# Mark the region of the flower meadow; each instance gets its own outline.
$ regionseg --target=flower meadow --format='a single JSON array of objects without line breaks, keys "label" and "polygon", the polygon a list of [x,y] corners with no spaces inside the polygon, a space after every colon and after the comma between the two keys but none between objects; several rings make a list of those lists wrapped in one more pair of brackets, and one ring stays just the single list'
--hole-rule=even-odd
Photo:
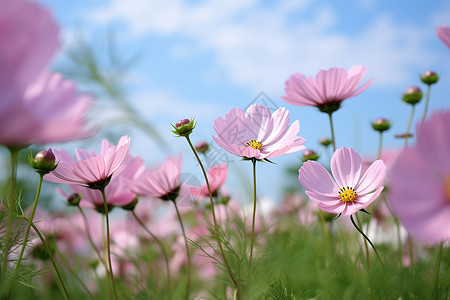
[{"label": "flower meadow", "polygon": [[[399,100],[411,108],[411,117],[404,133],[397,136],[405,146],[395,151],[383,148],[383,136],[389,132],[392,121],[381,117],[371,122],[372,128],[379,136],[377,158],[364,158],[350,145],[340,145],[334,134],[340,129],[333,121],[333,115],[345,109],[341,103],[361,97],[375,80],[366,77],[367,68],[358,64],[348,69],[332,67],[311,76],[297,73],[287,78],[282,99],[299,110],[304,106],[317,107],[317,114],[326,113],[330,135],[314,142],[303,137],[301,120],[292,120],[289,110],[283,107],[272,110],[263,103],[252,104],[247,109],[231,108],[224,116],[216,115],[210,144],[196,137],[196,129],[202,125],[193,117],[168,123],[166,135],[172,135],[197,163],[197,170],[183,170],[184,153],[173,153],[153,167],[130,150],[135,138],[125,131],[120,137],[104,138],[99,145],[73,146],[81,140],[101,135],[101,129],[89,123],[89,113],[95,102],[95,96],[81,92],[77,83],[48,68],[60,46],[58,36],[60,29],[47,9],[37,3],[24,0],[4,0],[0,12],[0,112],[2,124],[0,139],[6,158],[0,198],[0,299],[304,299],[450,299],[450,110],[428,111],[432,86],[439,83],[438,72],[427,70],[419,77],[423,85],[408,87]],[[293,170],[284,174],[296,183],[282,195],[278,205],[269,211],[262,210],[258,191],[259,165],[266,164],[275,171],[280,156],[292,157]],[[249,199],[241,199],[225,188],[230,173],[227,163],[205,164],[212,146],[221,148],[249,170],[250,177],[243,181],[251,192]],[[102,83],[111,98],[119,99],[123,109],[132,114],[132,109],[99,74],[95,64],[90,64],[91,77]],[[450,49],[450,27],[440,26],[433,33]],[[150,127],[136,116],[132,125],[145,130],[151,139],[159,139]],[[184,175],[193,173],[202,174],[201,183],[193,184]],[[65,209],[51,209],[50,201],[59,201]],[[318,146],[330,154],[328,159],[319,158]],[[416,125],[412,121],[415,113],[422,116]],[[17,169],[26,170],[27,178],[21,178]],[[47,148],[49,144],[63,145],[59,149]]]}]

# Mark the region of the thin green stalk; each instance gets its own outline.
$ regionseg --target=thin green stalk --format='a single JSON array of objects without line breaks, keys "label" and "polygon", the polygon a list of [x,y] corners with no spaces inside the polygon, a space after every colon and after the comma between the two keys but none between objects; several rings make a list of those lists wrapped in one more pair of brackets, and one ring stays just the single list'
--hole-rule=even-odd
[{"label": "thin green stalk", "polygon": [[324,239],[326,247],[326,256],[329,261],[331,250],[330,251],[330,246],[329,235],[328,230],[326,225],[326,221],[322,211],[319,211],[319,216],[323,232],[324,236]]},{"label": "thin green stalk", "polygon": [[7,230],[3,252],[1,268],[0,277],[0,282],[4,279],[6,274],[8,255],[11,246],[12,232],[12,224],[15,218],[16,204],[16,173],[18,158],[18,156],[20,149],[14,148],[8,148],[10,151],[11,167],[10,184],[7,195],[8,211],[8,215]]},{"label": "thin green stalk", "polygon": [[431,89],[431,85],[429,84],[428,83],[427,88],[425,103],[424,112],[422,119],[422,123],[425,120],[427,115],[429,103]]},{"label": "thin green stalk", "polygon": [[131,211],[131,212],[133,216],[138,223],[154,240],[158,245],[160,248],[162,252],[164,257],[166,270],[167,274],[167,299],[170,299],[171,287],[171,277],[169,263],[169,259],[166,251],[162,242],[152,233],[138,217],[134,211],[135,210]]},{"label": "thin green stalk", "polygon": [[408,141],[410,133],[410,131],[414,116],[415,112],[415,106],[416,105],[412,104],[411,112],[407,127],[405,137],[405,147],[409,146],[408,145]]},{"label": "thin green stalk", "polygon": [[333,124],[332,117],[332,113],[328,113],[329,117],[330,126],[331,130],[331,136],[332,140],[331,138],[333,149],[333,154],[336,150],[336,148],[335,137]]},{"label": "thin green stalk", "polygon": [[82,216],[87,237],[89,242],[96,253],[101,263],[104,265],[105,269],[108,269],[108,267],[106,263],[101,254],[95,245],[95,243],[94,243],[91,235],[89,229],[87,217],[82,209],[78,204],[77,206]]},{"label": "thin green stalk", "polygon": [[383,145],[383,132],[381,131],[380,130],[379,137],[378,152],[377,159],[381,159],[382,155]]},{"label": "thin green stalk", "polygon": [[350,219],[353,225],[357,230],[364,238],[366,240],[367,240],[373,249],[382,266],[383,266],[383,263],[376,248],[369,238],[365,235],[355,222],[353,218],[353,214],[352,216],[351,214]]},{"label": "thin green stalk", "polygon": [[253,171],[253,206],[252,223],[251,242],[250,247],[249,268],[249,274],[250,272],[252,263],[253,253],[254,241],[255,233],[255,229],[256,209],[257,198],[256,195],[256,159],[254,158],[252,159]]},{"label": "thin green stalk", "polygon": [[434,288],[433,292],[434,296],[434,299],[438,299],[439,292],[438,290],[439,284],[440,266],[442,254],[443,246],[444,242],[441,242],[439,246],[435,264],[434,275]]},{"label": "thin green stalk", "polygon": [[104,203],[105,214],[106,222],[107,245],[107,251],[109,270],[110,273],[115,299],[118,300],[118,297],[116,287],[113,270],[111,261],[110,244],[110,235],[109,222],[108,209],[108,205],[106,199],[105,191],[103,187],[99,190],[101,191]]},{"label": "thin green stalk", "polygon": [[[367,241],[368,240],[364,239],[364,245],[366,256],[366,258],[367,266],[370,267],[370,260],[369,251],[367,243]],[[355,213],[356,217],[357,223],[360,229],[361,227],[362,229],[362,224],[358,215],[356,214]]]},{"label": "thin green stalk", "polygon": [[[67,299],[69,300],[71,299],[69,295],[68,291],[63,279],[56,262],[46,242],[45,243],[45,239],[37,227],[31,221],[31,226],[39,237],[50,259],[58,278],[61,285],[64,293]],[[29,221],[28,219],[24,217],[24,220]]]},{"label": "thin green stalk", "polygon": [[[212,194],[209,182],[206,172],[202,163],[197,153],[197,152],[191,142],[189,136],[186,136],[187,141],[199,164],[203,173],[208,190],[210,201],[212,216],[213,217],[214,229],[218,245],[221,252],[221,255],[224,263],[226,267],[231,280],[232,280],[234,286],[239,292],[238,285],[238,284],[232,272],[232,270],[226,257],[222,244],[220,240],[217,222],[216,219],[214,204],[213,197],[212,199]],[[240,295],[238,298],[240,299]]]},{"label": "thin green stalk", "polygon": [[187,238],[182,220],[178,207],[175,201],[175,200],[171,202],[173,202],[181,228],[184,239],[187,256],[187,283],[185,298],[187,300],[189,299],[190,290],[191,278],[191,260],[189,248],[187,240]]},{"label": "thin green stalk", "polygon": [[25,234],[21,251],[17,260],[16,264],[11,280],[9,288],[9,294],[11,293],[14,286],[14,282],[16,278],[18,269],[19,269],[22,260],[27,244],[30,231],[32,222],[33,222],[34,217],[38,202],[42,185],[43,179],[44,174],[40,174],[38,186],[33,206],[28,219],[28,223]]},{"label": "thin green stalk", "polygon": [[77,274],[72,268],[67,260],[64,256],[59,250],[56,244],[55,246],[55,250],[61,259],[63,263],[72,275],[79,283],[87,293],[91,299],[96,299],[81,279]]}]

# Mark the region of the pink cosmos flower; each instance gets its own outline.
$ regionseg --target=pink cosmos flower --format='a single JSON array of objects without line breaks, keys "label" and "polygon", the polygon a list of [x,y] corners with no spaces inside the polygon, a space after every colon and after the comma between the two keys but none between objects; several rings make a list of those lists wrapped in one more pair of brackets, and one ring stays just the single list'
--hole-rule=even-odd
[{"label": "pink cosmos flower", "polygon": [[180,179],[182,167],[182,156],[180,152],[178,158],[170,157],[160,165],[158,170],[155,170],[148,168],[138,174],[133,182],[129,182],[131,186],[132,191],[139,195],[173,201],[177,198],[180,190]]},{"label": "pink cosmos flower", "polygon": [[417,239],[432,243],[437,243],[450,240],[450,136],[449,132],[450,124],[450,110],[434,114],[417,127],[417,144],[412,147],[403,149],[392,163],[387,179],[389,186],[388,200],[394,211],[412,236]]},{"label": "pink cosmos flower", "polygon": [[[108,206],[112,207],[117,206],[126,206],[132,203],[136,199],[136,194],[131,191],[127,180],[132,180],[134,176],[143,166],[144,160],[139,157],[133,157],[131,154],[127,153],[120,167],[111,179],[110,183],[104,188]],[[101,192],[82,186],[73,184],[70,187],[71,192],[75,194],[82,194],[80,205],[97,209],[99,211],[104,211],[104,201]],[[71,196],[61,191],[62,196],[68,197]],[[109,147],[115,147],[106,141]]]},{"label": "pink cosmos flower", "polygon": [[285,91],[286,95],[281,98],[291,104],[299,106],[317,106],[321,111],[330,105],[339,107],[341,102],[357,95],[364,91],[373,82],[373,78],[357,89],[366,73],[367,68],[359,65],[355,65],[348,70],[341,68],[331,68],[328,70],[322,70],[317,74],[315,78],[311,77],[305,77],[304,75],[297,73],[291,76],[285,83]]},{"label": "pink cosmos flower", "polygon": [[382,160],[375,161],[367,170],[363,175],[361,171],[362,167],[362,161],[358,153],[351,148],[342,147],[335,152],[331,160],[331,169],[333,178],[322,165],[314,161],[308,161],[303,164],[299,171],[299,181],[306,190],[306,193],[312,201],[317,202],[319,207],[324,211],[336,214],[351,215],[362,209],[366,208],[370,204],[379,196],[384,187],[382,186],[385,175],[385,166]]},{"label": "pink cosmos flower", "polygon": [[117,147],[108,143],[107,140],[103,140],[100,155],[93,152],[88,152],[82,149],[76,149],[76,154],[78,161],[76,161],[64,150],[53,150],[57,161],[59,161],[58,167],[50,173],[44,176],[45,180],[57,183],[70,184],[76,184],[96,189],[100,187],[104,188],[109,182],[113,174],[119,174],[123,169],[121,165],[127,154],[130,141],[130,137],[122,136],[119,141]]},{"label": "pink cosmos flower", "polygon": [[[208,179],[212,195],[215,196],[220,188],[225,182],[227,177],[228,167],[226,163],[211,166],[208,170]],[[209,197],[209,192],[206,183],[200,188],[191,188],[191,192],[194,196],[198,198],[205,197]]]},{"label": "pink cosmos flower", "polygon": [[93,102],[89,96],[78,96],[76,86],[71,82],[63,78],[61,74],[44,71],[59,46],[58,29],[47,11],[37,4],[22,0],[7,0],[2,2],[0,14],[0,71],[0,124],[2,128],[0,135],[0,144],[12,147],[24,147],[34,143],[62,142],[86,137],[92,135],[95,131],[84,129],[86,122],[84,115]]},{"label": "pink cosmos flower", "polygon": [[279,108],[272,114],[268,108],[260,104],[254,104],[248,108],[245,113],[239,108],[233,108],[225,115],[225,119],[219,118],[216,119],[213,126],[218,136],[213,138],[218,145],[227,151],[235,155],[248,158],[267,159],[299,151],[304,149],[305,139],[296,135],[300,130],[298,120],[289,125],[289,111],[284,108]]},{"label": "pink cosmos flower", "polygon": [[450,27],[440,25],[442,26],[438,26],[436,30],[438,36],[445,45],[449,48],[450,48]]}]

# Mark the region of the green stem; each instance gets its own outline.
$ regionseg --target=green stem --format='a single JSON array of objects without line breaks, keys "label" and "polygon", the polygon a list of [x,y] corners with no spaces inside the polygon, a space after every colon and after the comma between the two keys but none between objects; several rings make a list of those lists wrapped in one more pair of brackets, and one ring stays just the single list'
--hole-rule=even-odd
[{"label": "green stem", "polygon": [[380,130],[379,137],[378,152],[377,159],[381,159],[382,155],[383,145],[383,132],[381,131]]},{"label": "green stem", "polygon": [[105,261],[97,248],[94,243],[91,235],[89,229],[88,221],[86,216],[84,212],[80,206],[79,205],[77,206],[82,216],[84,224],[86,235],[91,246],[94,250],[99,258],[100,262],[104,265],[106,271],[108,268],[108,267]]},{"label": "green stem", "polygon": [[225,254],[222,244],[220,240],[218,227],[216,219],[214,203],[210,186],[208,178],[206,172],[202,163],[195,149],[190,140],[189,136],[186,136],[187,141],[199,164],[203,173],[208,190],[211,208],[212,215],[213,219],[214,229],[217,241],[221,254],[223,261],[226,267],[231,280],[232,280],[233,284],[238,292],[238,299],[240,299],[238,285],[237,281],[234,276],[231,268]]},{"label": "green stem", "polygon": [[253,206],[252,223],[251,242],[250,247],[249,268],[249,274],[250,272],[252,263],[253,253],[254,241],[255,233],[255,229],[256,209],[256,204],[257,200],[256,193],[256,159],[254,158],[252,159],[253,169]]},{"label": "green stem", "polygon": [[[364,245],[366,256],[367,267],[370,267],[370,258],[369,251],[366,238],[365,240],[364,238]],[[362,224],[358,215],[356,214],[355,213],[357,223],[360,229],[361,227],[362,229]]]},{"label": "green stem", "polygon": [[104,203],[105,215],[106,221],[106,225],[107,245],[107,251],[109,270],[110,273],[115,299],[118,300],[118,297],[116,287],[113,270],[111,261],[110,244],[110,235],[109,222],[108,209],[108,205],[106,200],[105,189],[101,187],[100,191],[101,191]]},{"label": "green stem", "polygon": [[328,113],[329,117],[329,121],[331,130],[331,140],[333,148],[333,154],[336,150],[336,148],[335,137],[333,124],[332,117],[332,113]]},{"label": "green stem", "polygon": [[[67,299],[71,299],[69,295],[68,291],[63,279],[56,262],[46,242],[45,243],[45,239],[37,227],[31,221],[31,226],[34,230],[40,239],[50,259],[58,278],[61,285],[64,293]],[[29,221],[28,219],[24,217],[24,220]]]},{"label": "green stem", "polygon": [[11,293],[12,289],[14,286],[14,282],[16,278],[18,269],[19,269],[27,244],[30,231],[32,222],[33,222],[34,217],[38,202],[42,185],[43,179],[44,174],[40,174],[40,176],[37,190],[33,206],[28,219],[28,222],[25,234],[21,251],[17,260],[15,268],[12,276],[10,285],[9,290],[9,294]]},{"label": "green stem", "polygon": [[56,244],[55,246],[55,250],[61,259],[63,263],[72,275],[79,283],[87,293],[88,294],[90,298],[94,300],[95,298],[93,295],[81,279],[77,274],[72,268],[67,260],[59,250]]},{"label": "green stem", "polygon": [[8,148],[10,152],[11,166],[10,184],[7,195],[8,210],[8,214],[7,231],[2,255],[2,260],[0,276],[0,281],[3,281],[3,278],[5,278],[7,266],[8,256],[11,247],[12,231],[12,225],[15,218],[16,206],[16,173],[18,158],[18,154],[21,149],[15,148]]},{"label": "green stem", "polygon": [[405,137],[405,147],[409,146],[408,145],[408,141],[410,133],[410,131],[411,127],[415,112],[415,106],[416,105],[412,104],[411,112],[407,127]]},{"label": "green stem", "polygon": [[171,276],[170,271],[168,254],[167,253],[162,242],[152,233],[138,217],[134,211],[135,210],[131,211],[131,212],[133,216],[138,223],[153,239],[158,245],[160,248],[162,252],[164,257],[166,270],[167,274],[167,298],[170,299],[171,285]]},{"label": "green stem", "polygon": [[357,230],[364,238],[366,240],[367,240],[373,249],[382,266],[383,266],[383,263],[376,248],[369,238],[365,235],[355,222],[353,218],[353,215],[350,215],[350,219],[353,225]]},{"label": "green stem", "polygon": [[185,298],[187,300],[189,299],[190,290],[191,278],[191,260],[189,248],[187,238],[182,220],[178,207],[175,201],[172,201],[174,205],[181,228],[184,239],[187,257],[187,284]]},{"label": "green stem", "polygon": [[431,89],[431,85],[429,83],[427,86],[426,99],[425,103],[424,112],[422,119],[422,123],[425,120],[427,115],[429,103]]},{"label": "green stem", "polygon": [[434,275],[434,289],[433,293],[434,295],[434,299],[438,299],[439,298],[438,295],[439,294],[438,290],[439,284],[440,266],[442,254],[443,246],[444,242],[441,242],[439,246],[435,264]]}]

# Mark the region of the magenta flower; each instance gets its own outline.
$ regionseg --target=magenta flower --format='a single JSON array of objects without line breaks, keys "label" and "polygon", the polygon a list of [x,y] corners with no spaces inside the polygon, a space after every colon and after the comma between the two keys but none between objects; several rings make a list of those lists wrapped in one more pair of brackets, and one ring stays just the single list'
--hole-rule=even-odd
[{"label": "magenta flower", "polygon": [[84,115],[93,102],[89,96],[78,96],[76,86],[57,73],[50,73],[45,70],[59,47],[58,29],[47,11],[37,4],[21,0],[8,0],[2,2],[2,8],[0,12],[0,66],[0,117],[2,130],[0,134],[0,144],[12,147],[25,147],[34,143],[42,144],[65,141],[83,138],[92,135],[94,131],[85,130],[86,121]]},{"label": "magenta flower", "polygon": [[358,153],[351,148],[342,147],[335,152],[331,160],[331,169],[333,178],[329,173],[322,165],[314,161],[308,161],[303,164],[299,171],[299,180],[311,200],[318,203],[319,208],[325,211],[336,214],[351,215],[371,204],[380,194],[383,189],[383,182],[385,175],[385,166],[382,160],[375,161],[367,170],[363,175],[361,171],[362,167],[362,161]]},{"label": "magenta flower", "polygon": [[128,182],[131,186],[132,191],[139,195],[166,200],[175,201],[181,188],[180,179],[182,168],[182,157],[180,152],[178,158],[171,156],[159,166],[158,170],[148,168],[136,176],[133,182]]},{"label": "magenta flower", "polygon": [[442,26],[438,26],[436,30],[438,36],[445,45],[449,48],[450,48],[450,27],[441,25]]},{"label": "magenta flower", "polygon": [[239,108],[233,108],[225,115],[225,119],[219,118],[216,119],[213,126],[218,136],[213,138],[218,145],[227,151],[235,155],[248,158],[263,159],[267,159],[299,151],[304,149],[305,138],[296,136],[300,129],[298,120],[289,125],[289,111],[284,108],[279,108],[272,115],[268,108],[260,104],[254,104],[248,108],[245,113]]},{"label": "magenta flower", "polygon": [[450,135],[448,129],[450,125],[450,111],[436,113],[419,125],[417,129],[417,144],[412,147],[403,149],[398,155],[390,167],[387,179],[389,186],[388,199],[393,209],[405,227],[414,238],[433,243],[450,240]]},{"label": "magenta flower", "polygon": [[88,152],[82,149],[76,149],[76,154],[78,161],[76,161],[64,150],[54,150],[56,161],[60,161],[58,167],[49,174],[45,175],[44,179],[53,182],[67,184],[76,184],[95,189],[103,188],[108,184],[111,179],[112,175],[120,173],[123,169],[121,165],[127,154],[130,141],[130,137],[122,136],[116,147],[108,143],[107,140],[103,140],[102,145],[101,153],[97,154],[94,152]]},{"label": "magenta flower", "polygon": [[341,68],[331,68],[328,70],[322,70],[317,74],[315,78],[311,77],[305,77],[304,75],[297,73],[291,76],[285,83],[285,91],[286,95],[281,98],[291,104],[299,106],[313,106],[318,107],[321,111],[329,113],[330,108],[336,110],[340,107],[340,103],[346,99],[356,96],[365,90],[373,82],[373,78],[357,89],[368,69],[359,65],[355,65],[348,70]]}]

